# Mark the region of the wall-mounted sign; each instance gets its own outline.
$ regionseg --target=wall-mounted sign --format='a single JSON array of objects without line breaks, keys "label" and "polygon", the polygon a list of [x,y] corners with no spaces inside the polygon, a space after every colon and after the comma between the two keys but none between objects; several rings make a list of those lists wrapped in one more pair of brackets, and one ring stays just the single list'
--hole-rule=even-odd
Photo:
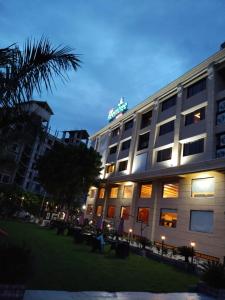
[{"label": "wall-mounted sign", "polygon": [[116,108],[112,108],[109,112],[108,117],[108,121],[110,122],[116,118],[117,118],[123,114],[123,113],[127,111],[128,107],[128,103],[123,100],[125,99],[121,98]]}]

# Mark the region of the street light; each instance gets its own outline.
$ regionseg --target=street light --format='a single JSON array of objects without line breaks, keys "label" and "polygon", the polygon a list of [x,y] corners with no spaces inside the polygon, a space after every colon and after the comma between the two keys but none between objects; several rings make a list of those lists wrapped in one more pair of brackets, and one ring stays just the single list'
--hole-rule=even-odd
[{"label": "street light", "polygon": [[130,243],[131,239],[133,230],[131,227],[129,230],[128,240]]},{"label": "street light", "polygon": [[191,262],[193,265],[194,252],[194,248],[196,245],[196,243],[192,241],[190,244],[192,249],[192,255]]},{"label": "street light", "polygon": [[86,205],[83,205],[82,208],[84,211],[86,209]]},{"label": "street light", "polygon": [[161,254],[163,257],[164,244],[164,242],[166,238],[165,236],[161,236],[162,245],[162,249],[160,250],[162,250]]}]

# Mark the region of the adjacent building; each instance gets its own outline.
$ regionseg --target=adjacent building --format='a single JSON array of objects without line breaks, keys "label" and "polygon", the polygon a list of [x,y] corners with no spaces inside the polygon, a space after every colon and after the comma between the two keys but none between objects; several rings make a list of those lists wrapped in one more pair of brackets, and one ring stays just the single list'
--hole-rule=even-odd
[{"label": "adjacent building", "polygon": [[155,242],[161,242],[161,237],[165,236],[165,243],[172,246],[190,245],[190,242],[194,242],[199,253],[223,259],[225,255],[225,109],[225,50],[223,46],[219,51],[133,108],[111,122],[106,126],[91,136],[91,144],[102,156],[102,163],[103,169],[101,175],[102,182],[99,188],[91,187],[87,200],[86,217],[91,218],[100,216],[118,226],[120,218],[124,218],[125,232],[133,231],[136,236],[144,236]]},{"label": "adjacent building", "polygon": [[[36,169],[36,162],[39,158],[41,156],[51,149],[56,142],[68,145],[77,145],[84,142],[87,146],[89,136],[86,130],[77,130],[63,131],[62,136],[57,131],[53,134],[51,133],[50,126],[50,119],[53,114],[52,110],[46,101],[41,101],[33,100],[23,105],[25,110],[29,113],[33,126],[32,130],[25,130],[22,138],[17,136],[15,139],[12,138],[11,142],[7,142],[7,158],[11,158],[16,163],[11,166],[0,166],[0,184],[15,184],[26,191],[38,194],[45,195],[46,193],[38,180],[38,172]],[[0,132],[0,142],[2,137],[4,138],[4,132]],[[14,134],[18,134],[16,130]]]}]

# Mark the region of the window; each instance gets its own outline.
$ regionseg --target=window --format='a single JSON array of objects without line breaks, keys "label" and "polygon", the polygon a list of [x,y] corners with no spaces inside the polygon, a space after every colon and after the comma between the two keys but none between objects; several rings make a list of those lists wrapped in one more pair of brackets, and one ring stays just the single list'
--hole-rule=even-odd
[{"label": "window", "polygon": [[126,131],[132,128],[133,128],[133,119],[129,121],[124,124],[124,131]]},{"label": "window", "polygon": [[225,99],[218,101],[217,104],[217,112],[216,123],[217,125],[224,124],[225,124]]},{"label": "window", "polygon": [[214,188],[215,190],[214,182],[214,178],[212,177],[208,177],[210,178],[203,178],[193,179],[192,182],[192,197],[213,197],[214,195]]},{"label": "window", "polygon": [[140,194],[140,198],[151,198],[152,194],[152,184],[141,184]]},{"label": "window", "polygon": [[119,172],[127,170],[127,168],[128,160],[124,160],[126,161],[121,161],[119,164]]},{"label": "window", "polygon": [[123,151],[129,149],[130,147],[131,140],[126,140],[128,141],[123,142],[121,147],[121,151]]},{"label": "window", "polygon": [[3,175],[2,178],[2,182],[5,183],[9,183],[10,179],[10,176],[8,175]]},{"label": "window", "polygon": [[89,215],[93,214],[93,205],[92,204],[88,204],[87,207],[86,214]]},{"label": "window", "polygon": [[174,131],[174,121],[175,120],[171,121],[160,126],[159,131],[159,136],[163,135],[170,132]]},{"label": "window", "polygon": [[157,162],[161,162],[163,161],[170,160],[171,158],[172,152],[172,148],[166,148],[168,149],[164,149],[157,152]]},{"label": "window", "polygon": [[179,184],[177,183],[166,183],[164,184],[163,185],[163,198],[178,198],[179,190]]},{"label": "window", "polygon": [[138,149],[137,149],[138,151],[148,148],[149,140],[149,132],[146,133],[141,135],[139,135]]},{"label": "window", "polygon": [[195,123],[199,123],[200,121],[205,119],[205,107],[204,107],[186,115],[185,118],[185,126]]},{"label": "window", "polygon": [[187,143],[183,145],[183,156],[193,155],[196,154],[204,152],[204,139],[201,139],[196,141],[188,143]]},{"label": "window", "polygon": [[112,187],[110,191],[110,197],[108,198],[117,198],[118,194],[118,187]]},{"label": "window", "polygon": [[119,135],[120,133],[120,128],[118,127],[112,131],[112,136],[114,137]]},{"label": "window", "polygon": [[110,206],[112,205],[108,206],[107,215],[108,218],[114,218],[115,216],[115,206]]},{"label": "window", "polygon": [[204,78],[202,79],[188,87],[187,90],[187,98],[188,98],[206,89],[206,78]]},{"label": "window", "polygon": [[130,211],[130,206],[121,206],[120,217],[124,219],[124,220],[128,220],[129,219]]},{"label": "window", "polygon": [[115,164],[109,164],[111,165],[107,165],[106,168],[106,173],[113,173],[115,170]]},{"label": "window", "polygon": [[177,97],[176,95],[174,96],[173,96],[170,98],[166,100],[161,103],[161,111],[164,111],[170,108],[171,107],[176,105],[176,101]]},{"label": "window", "polygon": [[96,214],[98,217],[102,216],[103,211],[103,207],[104,206],[101,205],[97,206],[96,213]]},{"label": "window", "polygon": [[203,232],[208,233],[212,233],[213,231],[213,211],[204,211],[192,210],[190,213],[190,224],[189,229],[192,231]]},{"label": "window", "polygon": [[91,189],[90,192],[89,196],[90,198],[94,198],[95,196],[96,189]]},{"label": "window", "polygon": [[225,132],[221,133],[216,136],[216,142],[217,140],[216,147],[216,156],[217,158],[224,157],[225,155]]},{"label": "window", "polygon": [[160,212],[160,220],[159,224],[160,226],[176,228],[177,220],[177,210],[175,209],[161,209]]},{"label": "window", "polygon": [[131,185],[127,186],[129,185],[125,186],[124,187],[123,194],[123,198],[132,198],[133,192],[133,186]]},{"label": "window", "polygon": [[138,210],[137,221],[140,222],[147,224],[148,224],[149,214],[149,208],[142,207],[140,208],[139,206]]},{"label": "window", "polygon": [[142,129],[150,125],[151,124],[152,112],[153,111],[149,111],[143,114],[142,115],[141,121],[141,125],[140,129]]},{"label": "window", "polygon": [[105,188],[100,188],[99,191],[99,199],[104,199],[105,193]]},{"label": "window", "polygon": [[117,144],[116,146],[110,147],[109,153],[110,155],[116,153],[117,149]]}]

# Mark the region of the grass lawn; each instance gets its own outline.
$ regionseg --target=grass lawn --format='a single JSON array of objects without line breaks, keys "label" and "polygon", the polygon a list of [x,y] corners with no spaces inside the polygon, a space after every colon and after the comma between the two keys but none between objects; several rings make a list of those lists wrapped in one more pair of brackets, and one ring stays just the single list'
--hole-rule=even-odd
[{"label": "grass lawn", "polygon": [[170,266],[136,255],[131,255],[125,260],[115,258],[114,253],[101,255],[97,253],[91,253],[90,246],[74,244],[71,237],[63,236],[57,236],[55,231],[38,227],[37,225],[17,222],[13,221],[0,221],[0,228],[5,229],[9,234],[11,240],[17,243],[24,241],[31,247],[34,259],[34,271],[27,284],[27,288],[34,289],[68,290],[75,291],[85,290],[102,291],[145,291],[164,292],[187,291],[189,287],[195,285],[199,279],[195,276],[191,275],[179,271]]}]

